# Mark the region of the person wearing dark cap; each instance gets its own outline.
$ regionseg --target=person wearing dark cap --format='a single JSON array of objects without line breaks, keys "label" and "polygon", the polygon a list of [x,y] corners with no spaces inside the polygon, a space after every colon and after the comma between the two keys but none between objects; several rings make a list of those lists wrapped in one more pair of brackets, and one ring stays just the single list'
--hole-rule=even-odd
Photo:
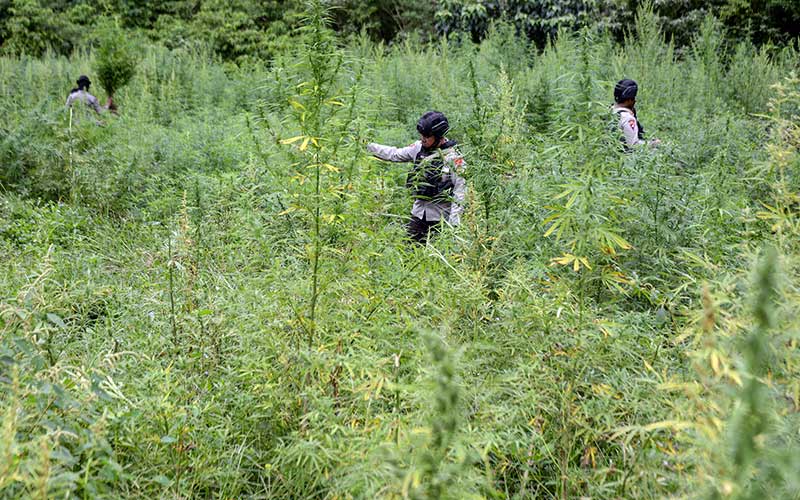
[{"label": "person wearing dark cap", "polygon": [[614,90],[614,97],[615,103],[611,110],[618,116],[618,126],[623,134],[622,140],[625,144],[625,150],[630,152],[632,147],[644,144],[648,144],[654,146],[660,143],[659,139],[654,139],[649,141],[645,140],[645,133],[644,128],[638,119],[635,107],[638,85],[634,80],[624,79],[616,83]]},{"label": "person wearing dark cap", "polygon": [[93,110],[98,114],[105,110],[114,109],[113,102],[110,97],[109,97],[105,106],[101,107],[97,98],[89,92],[91,81],[86,75],[82,75],[76,80],[77,87],[72,89],[69,94],[66,103],[66,107],[69,108],[78,100]]},{"label": "person wearing dark cap", "polygon": [[454,226],[459,224],[466,187],[465,181],[461,175],[465,167],[463,158],[456,148],[456,141],[447,139],[446,134],[449,130],[449,122],[443,113],[436,111],[429,111],[421,116],[416,126],[421,139],[406,147],[400,148],[373,143],[367,144],[367,150],[379,159],[392,162],[413,162],[413,167],[408,175],[406,185],[411,190],[414,200],[411,212],[411,218],[407,225],[408,236],[417,243],[425,243],[431,232],[438,231],[443,221]]}]

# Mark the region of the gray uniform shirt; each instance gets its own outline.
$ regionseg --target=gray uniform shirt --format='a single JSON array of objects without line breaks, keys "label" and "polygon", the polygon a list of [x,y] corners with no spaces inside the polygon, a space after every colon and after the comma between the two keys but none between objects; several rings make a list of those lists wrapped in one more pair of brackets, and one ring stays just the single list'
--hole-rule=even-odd
[{"label": "gray uniform shirt", "polygon": [[[443,181],[448,175],[453,183],[453,201],[444,201],[415,200],[411,212],[412,216],[429,221],[444,220],[452,225],[458,225],[460,221],[460,214],[463,210],[462,206],[466,190],[466,181],[458,174],[462,172],[466,166],[462,157],[455,148],[449,148],[441,151],[444,158],[444,165],[442,169]],[[413,162],[422,148],[422,142],[418,141],[406,147],[400,148],[373,143],[367,144],[367,150],[379,159],[392,162]]]},{"label": "gray uniform shirt", "polygon": [[637,120],[635,116],[631,110],[623,106],[615,105],[611,110],[618,115],[618,126],[624,135],[626,144],[629,146],[633,146],[647,143],[639,138],[639,130]]},{"label": "gray uniform shirt", "polygon": [[83,89],[70,93],[67,99],[66,104],[67,109],[72,106],[74,102],[78,101],[82,102],[91,108],[99,114],[102,110],[102,109],[96,97]]}]

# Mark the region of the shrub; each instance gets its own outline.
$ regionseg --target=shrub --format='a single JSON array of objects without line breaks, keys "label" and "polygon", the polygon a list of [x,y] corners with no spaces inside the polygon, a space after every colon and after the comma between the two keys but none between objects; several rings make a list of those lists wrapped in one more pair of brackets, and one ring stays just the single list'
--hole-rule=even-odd
[{"label": "shrub", "polygon": [[132,45],[125,36],[124,32],[117,27],[108,26],[100,30],[99,45],[97,52],[96,70],[100,83],[109,96],[113,96],[116,91],[128,83],[135,73],[137,62]]}]

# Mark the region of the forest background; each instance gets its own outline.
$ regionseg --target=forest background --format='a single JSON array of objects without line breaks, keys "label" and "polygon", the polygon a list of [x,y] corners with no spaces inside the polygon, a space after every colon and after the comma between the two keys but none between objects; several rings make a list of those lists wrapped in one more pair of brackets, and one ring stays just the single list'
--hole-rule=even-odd
[{"label": "forest background", "polygon": [[[41,55],[47,48],[65,56],[93,41],[94,30],[105,17],[114,17],[124,29],[140,33],[148,39],[172,48],[206,45],[223,60],[239,62],[269,59],[291,44],[293,30],[301,23],[304,2],[300,0],[261,1],[239,0],[172,0],[161,2],[138,0],[107,0],[95,1],[73,0],[1,0],[0,5],[0,46],[5,54]],[[492,22],[506,21],[540,48],[561,28],[573,30],[588,26],[608,32],[619,42],[631,28],[641,0],[446,0],[426,2],[411,0],[333,0],[328,3],[331,8],[331,27],[343,35],[365,32],[372,40],[388,42],[416,34],[424,42],[442,35],[462,32],[477,43],[485,37]],[[713,16],[719,19],[727,37],[735,41],[750,40],[759,45],[769,42],[777,44],[789,42],[800,34],[800,4],[793,0],[661,0],[653,3],[653,12],[662,31],[680,47],[688,45],[706,17]]]},{"label": "forest background", "polygon": [[[0,496],[7,498],[800,498],[800,71],[798,1],[523,2],[442,1],[172,2],[2,0],[0,14]],[[430,108],[446,111],[466,161],[469,190],[460,227],[447,227],[426,246],[410,245],[402,235],[412,198],[404,185],[407,166],[379,163],[365,154],[365,141],[404,145],[416,140],[415,120]],[[101,103],[107,95],[96,77],[101,62],[131,53],[132,80],[115,91],[119,117],[64,105],[78,75],[88,74]],[[625,76],[639,81],[638,116],[661,146],[623,155],[610,109],[613,84]]]}]

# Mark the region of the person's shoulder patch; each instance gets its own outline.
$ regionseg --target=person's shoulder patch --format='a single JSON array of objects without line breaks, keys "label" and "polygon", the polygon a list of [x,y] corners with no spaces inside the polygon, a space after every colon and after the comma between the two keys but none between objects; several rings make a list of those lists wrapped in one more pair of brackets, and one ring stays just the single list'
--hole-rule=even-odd
[{"label": "person's shoulder patch", "polygon": [[633,130],[635,129],[636,125],[636,120],[634,119],[629,119],[628,122],[629,127]]},{"label": "person's shoulder patch", "polygon": [[463,157],[458,156],[460,157],[455,158],[453,162],[456,167],[460,167],[463,166],[464,162]]}]

